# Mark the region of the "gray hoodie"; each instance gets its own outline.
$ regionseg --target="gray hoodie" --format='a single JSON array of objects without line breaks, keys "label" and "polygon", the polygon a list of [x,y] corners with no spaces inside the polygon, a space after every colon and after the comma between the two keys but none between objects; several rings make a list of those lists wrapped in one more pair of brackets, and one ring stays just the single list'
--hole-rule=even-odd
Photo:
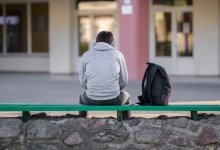
[{"label": "gray hoodie", "polygon": [[83,54],[80,70],[79,77],[80,83],[86,90],[86,94],[90,99],[99,100],[107,100],[116,98],[120,94],[120,90],[121,90],[127,85],[128,81],[128,75],[125,60],[123,54],[110,45],[106,43],[102,42],[97,42],[92,49]]}]

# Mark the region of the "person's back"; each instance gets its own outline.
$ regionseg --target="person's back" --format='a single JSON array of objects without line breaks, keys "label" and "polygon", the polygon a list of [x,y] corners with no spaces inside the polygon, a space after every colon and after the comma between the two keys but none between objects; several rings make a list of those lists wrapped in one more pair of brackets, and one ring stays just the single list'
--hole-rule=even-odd
[{"label": "person's back", "polygon": [[[83,86],[88,89],[86,89],[86,93],[89,98],[96,100],[106,100],[116,98],[120,93],[120,89],[123,89],[127,83],[127,76],[123,55],[117,50],[110,45],[106,43],[102,42],[99,42],[95,44],[95,45],[92,49],[86,52],[82,59],[83,67],[87,66],[86,67],[85,75],[87,80],[86,82],[87,86]],[[84,76],[80,76],[81,80],[80,80],[82,84]],[[119,70],[123,69],[123,71]],[[80,73],[80,75],[84,74]],[[119,81],[121,81],[120,83],[119,85]]]},{"label": "person's back", "polygon": [[[121,52],[120,52],[113,47],[111,45],[113,41],[113,36],[111,32],[103,31],[97,35],[96,39],[96,43],[92,49],[83,54],[79,75],[80,83],[85,89],[85,93],[84,91],[80,96],[80,104],[95,105],[116,105],[129,104],[129,94],[122,89],[128,84],[128,75],[125,61],[124,57]],[[80,112],[82,116],[86,116],[86,112]]]}]

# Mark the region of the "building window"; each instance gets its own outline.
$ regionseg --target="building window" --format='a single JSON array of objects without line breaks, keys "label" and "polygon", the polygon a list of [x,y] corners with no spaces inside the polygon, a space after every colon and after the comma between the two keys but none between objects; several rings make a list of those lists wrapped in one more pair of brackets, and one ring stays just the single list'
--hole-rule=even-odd
[{"label": "building window", "polygon": [[36,53],[48,53],[49,46],[48,23],[49,21],[48,16],[49,18],[48,11],[48,3],[40,3],[24,4],[26,3],[12,4],[13,3],[7,4],[8,3],[4,4],[6,5],[0,4],[0,53],[23,53],[27,54]]},{"label": "building window", "polygon": [[7,33],[6,37],[7,35],[6,41],[7,39],[7,51],[8,53],[12,53],[17,52],[15,53],[23,52],[27,52],[27,43],[26,45],[27,37],[27,8],[25,4],[10,4],[6,5],[6,17]]},{"label": "building window", "polygon": [[3,13],[3,7],[4,6],[0,5],[0,53],[3,53],[3,26],[4,22]]},{"label": "building window", "polygon": [[43,3],[41,4],[32,4],[31,6],[32,10],[31,14],[32,18],[32,51],[33,53],[38,52],[48,52],[48,38],[48,5],[47,3]]}]

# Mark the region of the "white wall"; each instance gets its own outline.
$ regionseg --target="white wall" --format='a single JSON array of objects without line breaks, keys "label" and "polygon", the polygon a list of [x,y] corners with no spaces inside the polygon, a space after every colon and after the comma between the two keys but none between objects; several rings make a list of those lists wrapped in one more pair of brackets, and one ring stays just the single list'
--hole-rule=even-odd
[{"label": "white wall", "polygon": [[71,19],[72,11],[72,4],[73,4],[71,0],[50,0],[49,3],[49,22],[50,36],[49,34],[50,40],[50,73],[70,73],[72,69],[71,68],[71,64],[72,54],[71,49],[72,51],[72,43],[71,45],[72,39],[72,17]]},{"label": "white wall", "polygon": [[203,0],[194,0],[194,41],[195,45],[194,48],[195,64],[196,74],[199,75],[219,75],[220,73],[220,69],[219,65],[220,65],[219,43],[220,23],[219,18],[220,20],[220,15],[219,10],[220,4],[219,0],[209,0],[211,1]]},{"label": "white wall", "polygon": [[75,6],[77,1],[73,0],[72,11],[72,35],[73,39],[72,46],[72,53],[73,57],[71,62],[71,68],[73,73],[79,73],[80,64],[81,60],[79,57],[79,41],[78,43],[79,39],[78,34],[79,30],[78,23],[78,11]]},{"label": "white wall", "polygon": [[15,55],[17,56],[1,56],[0,59],[0,70],[3,71],[27,72],[48,72],[49,68],[49,61],[48,56],[43,57],[31,56],[23,55],[25,56],[21,56]]}]

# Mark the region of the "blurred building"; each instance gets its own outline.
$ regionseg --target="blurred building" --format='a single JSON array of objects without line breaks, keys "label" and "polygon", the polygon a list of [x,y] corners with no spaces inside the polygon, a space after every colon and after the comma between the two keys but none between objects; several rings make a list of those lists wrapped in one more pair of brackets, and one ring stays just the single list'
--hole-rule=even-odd
[{"label": "blurred building", "polygon": [[0,71],[13,72],[37,72],[60,73],[66,74],[79,72],[79,65],[82,54],[93,45],[97,33],[102,30],[109,30],[113,32],[115,37],[115,47],[122,51],[125,57],[128,68],[130,79],[141,79],[148,61],[160,64],[164,66],[169,74],[176,75],[197,75],[201,76],[205,75],[216,76],[220,75],[220,0],[146,0],[85,0],[0,0]]}]

